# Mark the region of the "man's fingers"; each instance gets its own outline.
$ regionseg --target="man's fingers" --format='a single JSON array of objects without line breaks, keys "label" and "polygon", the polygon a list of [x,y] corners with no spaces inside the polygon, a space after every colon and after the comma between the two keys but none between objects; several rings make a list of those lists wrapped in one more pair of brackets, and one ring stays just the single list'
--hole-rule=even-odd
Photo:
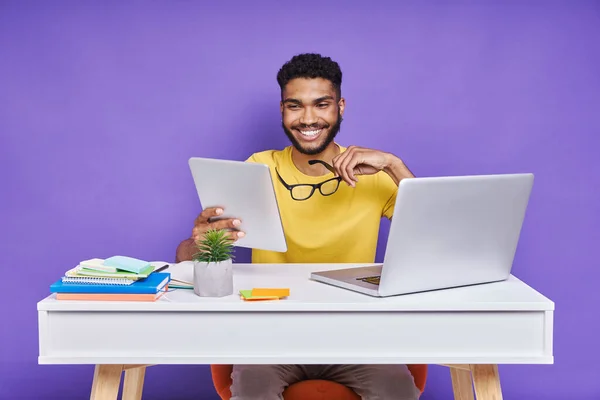
[{"label": "man's fingers", "polygon": [[353,187],[355,182],[359,181],[358,180],[355,175],[357,165],[358,165],[363,162],[360,153],[355,153],[347,163],[346,166],[346,172],[349,177],[353,182]]},{"label": "man's fingers", "polygon": [[237,228],[241,223],[240,219],[230,218],[228,219],[224,219],[215,221],[208,224],[208,229],[218,229],[216,230],[225,229],[237,229]]},{"label": "man's fingers", "polygon": [[332,164],[331,164],[334,168],[338,174],[339,176],[339,172],[337,172],[337,165],[339,165],[339,161],[343,154],[339,154],[332,159]]},{"label": "man's fingers", "polygon": [[236,240],[245,236],[245,233],[241,231],[229,231],[228,234],[229,238],[233,241],[238,241]]},{"label": "man's fingers", "polygon": [[354,181],[353,181],[349,172],[349,168],[353,168],[351,165],[354,158],[355,151],[350,150],[344,153],[346,156],[341,159],[340,160],[338,167],[339,174],[346,183],[351,186],[354,186]]},{"label": "man's fingers", "polygon": [[344,168],[344,164],[350,153],[350,150],[347,150],[347,151],[337,156],[336,157],[333,162],[333,166],[336,171],[337,171],[337,175],[341,177],[346,183],[350,184],[349,179],[346,177]]},{"label": "man's fingers", "polygon": [[195,226],[196,225],[203,223],[208,223],[210,219],[210,218],[218,216],[222,214],[224,210],[220,207],[209,207],[211,208],[206,208],[200,213],[195,222]]},{"label": "man's fingers", "polygon": [[354,184],[353,183],[350,177],[349,170],[349,166],[350,166],[354,156],[349,154],[349,156],[345,158],[341,164],[340,165],[340,170],[342,171],[344,178],[348,184],[352,186]]},{"label": "man's fingers", "polygon": [[212,228],[215,229],[232,229],[239,225],[239,220],[233,218],[215,221],[211,222],[211,218],[217,217],[223,214],[223,208],[219,207],[210,207],[203,210],[194,221],[194,227],[192,230],[192,238],[195,240],[199,240],[203,236],[205,232]]}]

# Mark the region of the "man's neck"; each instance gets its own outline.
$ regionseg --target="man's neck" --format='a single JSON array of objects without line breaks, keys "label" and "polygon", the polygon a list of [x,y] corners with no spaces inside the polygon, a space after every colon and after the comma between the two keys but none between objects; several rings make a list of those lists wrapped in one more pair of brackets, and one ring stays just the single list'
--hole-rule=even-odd
[{"label": "man's neck", "polygon": [[332,164],[332,159],[340,153],[340,147],[334,142],[332,142],[320,153],[313,155],[307,155],[300,152],[294,147],[292,145],[292,160],[298,170],[306,175],[313,176],[319,176],[326,175],[330,171],[321,164],[310,165],[307,161],[315,159],[321,160],[327,162],[328,164]]}]

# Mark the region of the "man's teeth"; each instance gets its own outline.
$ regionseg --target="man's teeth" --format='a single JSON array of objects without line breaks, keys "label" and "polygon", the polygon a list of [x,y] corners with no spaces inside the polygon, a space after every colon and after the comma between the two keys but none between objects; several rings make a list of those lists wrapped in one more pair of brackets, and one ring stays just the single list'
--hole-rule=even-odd
[{"label": "man's teeth", "polygon": [[305,131],[301,131],[302,134],[306,136],[314,136],[318,134],[321,130],[322,129],[318,129],[318,130]]}]

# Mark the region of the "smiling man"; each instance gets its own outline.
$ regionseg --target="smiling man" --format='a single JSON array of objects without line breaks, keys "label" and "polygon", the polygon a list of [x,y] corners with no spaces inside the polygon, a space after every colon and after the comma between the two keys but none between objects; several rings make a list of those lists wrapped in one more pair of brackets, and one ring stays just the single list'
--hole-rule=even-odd
[{"label": "smiling man", "polygon": [[[276,76],[281,90],[280,109],[283,129],[292,144],[281,150],[268,150],[252,154],[247,161],[269,165],[274,181],[276,194],[289,251],[280,253],[253,249],[252,256],[253,263],[374,263],[380,222],[382,217],[392,218],[398,185],[401,179],[414,177],[400,158],[388,152],[352,146],[345,148],[334,141],[340,129],[346,103],[341,93],[342,73],[337,63],[318,54],[300,54],[284,64]],[[232,400],[279,400],[285,388],[291,384],[304,379],[325,379],[335,381],[351,388],[365,400],[385,399],[414,400],[420,396],[406,365],[234,365],[232,376]],[[211,221],[211,217],[220,215],[223,210],[209,207],[196,218],[191,237],[180,244],[177,251],[177,261],[190,260],[194,252],[194,240],[198,240],[210,228],[228,229],[233,240],[244,235],[236,229],[240,222],[235,219]]]}]

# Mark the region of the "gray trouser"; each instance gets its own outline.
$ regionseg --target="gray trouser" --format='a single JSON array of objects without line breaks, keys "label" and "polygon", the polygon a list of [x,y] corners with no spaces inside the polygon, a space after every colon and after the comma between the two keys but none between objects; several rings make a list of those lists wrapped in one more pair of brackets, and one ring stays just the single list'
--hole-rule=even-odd
[{"label": "gray trouser", "polygon": [[322,379],[334,381],[350,388],[364,400],[418,400],[421,393],[415,385],[411,374],[406,365],[234,365],[232,375],[231,400],[283,400],[282,393],[287,386],[300,381],[310,379]]}]

